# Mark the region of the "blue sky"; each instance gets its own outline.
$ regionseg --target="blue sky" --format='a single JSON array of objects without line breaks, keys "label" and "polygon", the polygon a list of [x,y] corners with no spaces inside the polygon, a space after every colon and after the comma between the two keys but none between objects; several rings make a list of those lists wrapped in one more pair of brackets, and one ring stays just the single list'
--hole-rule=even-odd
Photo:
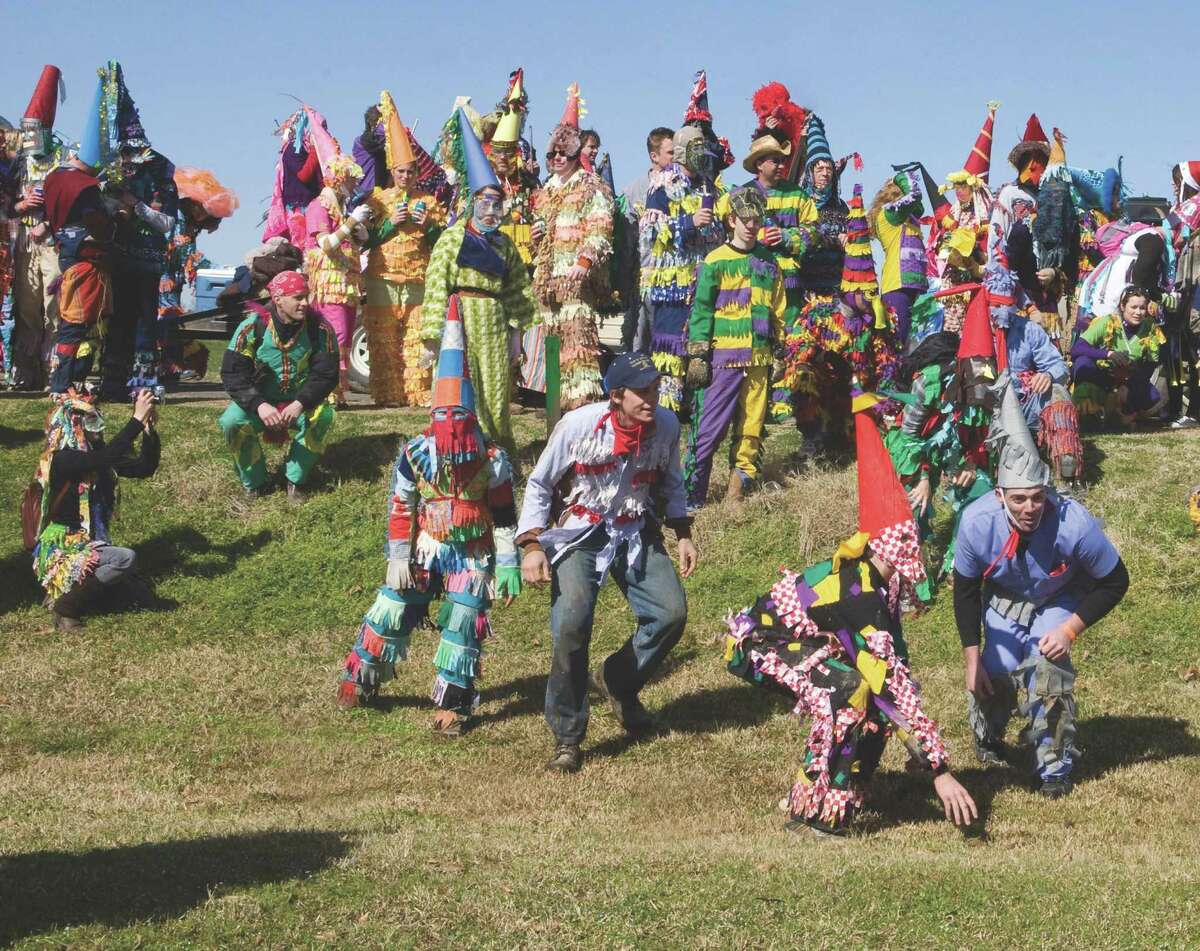
[{"label": "blue sky", "polygon": [[[707,68],[715,129],[728,137],[740,161],[754,124],[749,99],[757,87],[774,78],[787,84],[794,99],[822,114],[834,154],[861,151],[866,164],[861,176],[869,193],[895,163],[920,158],[938,178],[962,165],[991,99],[998,99],[992,184],[1011,176],[1004,158],[1034,110],[1046,126],[1064,130],[1070,163],[1103,168],[1124,154],[1126,178],[1135,193],[1167,194],[1171,163],[1200,157],[1196,94],[1183,98],[1200,29],[1200,4],[1089,2],[762,4],[655,2],[369,3],[263,2],[196,4],[60,1],[0,5],[7,49],[0,59],[0,114],[17,123],[44,62],[62,67],[69,93],[55,124],[66,136],[77,136],[94,87],[95,67],[110,57],[120,60],[151,141],[176,163],[208,167],[239,194],[242,209],[201,247],[217,263],[236,263],[259,236],[258,222],[270,195],[276,151],[272,130],[300,97],[323,112],[346,149],[360,130],[362,111],[387,87],[427,148],[459,93],[485,111],[502,95],[509,70],[523,64],[530,98],[532,139],[540,151],[562,108],[567,85],[577,79],[589,106],[584,123],[600,130],[620,187],[645,170],[644,136],[651,127],[680,123],[695,69]],[[727,174],[735,184],[744,178],[737,166]]]}]

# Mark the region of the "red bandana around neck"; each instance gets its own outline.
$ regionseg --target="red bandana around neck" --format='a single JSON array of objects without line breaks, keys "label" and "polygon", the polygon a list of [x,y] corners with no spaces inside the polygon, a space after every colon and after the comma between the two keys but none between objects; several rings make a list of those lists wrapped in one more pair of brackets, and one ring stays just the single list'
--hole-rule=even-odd
[{"label": "red bandana around neck", "polygon": [[621,427],[616,411],[610,411],[607,415],[614,432],[614,454],[619,456],[624,455],[638,455],[641,450],[643,439],[653,428],[651,424],[636,423],[628,427]]}]

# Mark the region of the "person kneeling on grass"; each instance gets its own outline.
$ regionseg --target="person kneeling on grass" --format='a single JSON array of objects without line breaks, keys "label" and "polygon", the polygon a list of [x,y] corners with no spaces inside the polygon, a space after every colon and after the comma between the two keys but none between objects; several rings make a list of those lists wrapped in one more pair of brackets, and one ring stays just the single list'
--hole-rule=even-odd
[{"label": "person kneeling on grass", "polygon": [[[578,408],[561,418],[528,481],[518,531],[524,582],[534,584],[551,583],[552,656],[544,714],[557,743],[547,770],[574,773],[582,764],[581,744],[588,724],[588,652],[599,588],[610,573],[632,607],[639,624],[630,639],[591,674],[590,686],[608,700],[620,725],[630,733],[646,733],[655,724],[637,696],[683,633],[687,614],[686,599],[678,576],[689,577],[698,559],[691,539],[679,454],[679,422],[673,413],[658,406],[660,374],[647,354],[620,354],[610,366],[604,380],[609,400]],[[679,576],[666,552],[655,509],[660,499],[665,507],[665,521],[678,537]]]},{"label": "person kneeling on grass", "polygon": [[780,689],[797,700],[794,712],[812,717],[802,764],[788,797],[789,831],[811,829],[820,834],[842,834],[864,802],[867,785],[880,761],[888,736],[897,732],[916,763],[932,771],[934,788],[949,821],[957,825],[969,825],[978,815],[974,800],[949,771],[947,753],[936,724],[923,710],[919,690],[911,675],[900,620],[902,602],[915,601],[928,582],[921,556],[918,529],[905,494],[869,412],[873,397],[855,399],[858,452],[859,532],[840,545],[833,558],[798,572],[783,570],[783,578],[749,608],[729,620],[725,656],[730,672],[756,685]]},{"label": "person kneeling on grass", "polygon": [[[36,481],[41,487],[41,515],[33,565],[40,584],[45,588],[55,628],[69,631],[83,627],[82,615],[94,606],[104,589],[130,579],[137,556],[132,549],[110,545],[108,529],[116,510],[116,477],[147,478],[156,472],[161,454],[152,392],[144,389],[136,396],[133,417],[108,445],[103,438],[104,420],[90,395],[72,389],[50,397],[55,404],[46,421],[46,445],[37,468]],[[131,446],[140,432],[143,438],[140,454],[131,456]],[[144,600],[147,592],[135,590],[134,603]]]},{"label": "person kneeling on grass", "polygon": [[[1023,688],[1027,696],[1019,711],[1030,718],[1024,734],[1034,747],[1041,795],[1054,799],[1069,794],[1075,756],[1076,709],[1071,647],[1078,634],[1104,617],[1124,596],[1130,579],[1118,552],[1094,517],[1078,502],[1050,490],[1051,470],[1040,458],[1015,390],[1006,374],[995,385],[1002,396],[992,436],[1001,442],[996,491],[976,500],[962,513],[954,565],[954,609],[964,656],[969,720],[974,734],[976,757],[987,766],[1001,763],[1007,754],[1003,742],[1005,729],[1017,705],[1018,690]],[[984,646],[980,649],[981,620]]]},{"label": "person kneeling on grass", "polygon": [[511,466],[504,450],[483,436],[476,413],[476,396],[467,368],[464,333],[456,295],[452,296],[442,335],[429,428],[403,445],[393,468],[387,539],[387,579],[364,618],[354,647],[347,656],[338,693],[338,705],[347,709],[373,700],[381,684],[394,677],[394,661],[405,658],[411,631],[426,622],[429,604],[440,594],[445,598],[437,622],[443,633],[433,664],[438,669],[431,697],[438,708],[432,724],[434,731],[449,738],[462,735],[480,699],[474,685],[480,670],[482,643],[489,633],[488,608],[497,594],[509,605],[522,587],[515,546],[516,517]]},{"label": "person kneeling on grass", "polygon": [[296,270],[277,273],[268,286],[271,300],[269,308],[251,302],[246,305],[256,312],[238,326],[225,353],[221,370],[222,382],[233,401],[219,418],[219,425],[235,457],[235,471],[250,496],[264,495],[268,480],[260,433],[271,443],[291,442],[283,472],[290,502],[303,502],[302,487],[323,452],[336,412],[330,398],[339,381],[339,353],[335,332],[328,322],[309,310],[307,278]]}]

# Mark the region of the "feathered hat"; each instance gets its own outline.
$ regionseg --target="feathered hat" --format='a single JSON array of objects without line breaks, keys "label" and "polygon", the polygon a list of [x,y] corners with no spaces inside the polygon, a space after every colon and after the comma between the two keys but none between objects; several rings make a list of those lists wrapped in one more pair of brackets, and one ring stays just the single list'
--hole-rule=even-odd
[{"label": "feathered hat", "polygon": [[775,118],[778,122],[777,128],[769,132],[789,145],[784,154],[791,157],[786,170],[786,178],[795,181],[804,165],[804,131],[808,111],[792,101],[787,87],[775,80],[757,89],[752,98],[752,107],[758,119],[758,130],[755,134],[756,138],[766,129],[766,118]]},{"label": "feathered hat", "polygon": [[52,129],[56,118],[56,112],[59,102],[65,102],[66,92],[59,67],[51,65],[45,65],[23,117],[22,126],[26,128],[37,127]]},{"label": "feathered hat", "polygon": [[1051,485],[1051,468],[1041,457],[1025,416],[1010,374],[1006,370],[998,379],[994,389],[1000,393],[999,411],[993,421],[988,440],[989,444],[999,447],[999,459],[996,484],[1000,489],[1028,489]]},{"label": "feathered hat", "polygon": [[431,409],[462,408],[474,414],[476,410],[476,399],[473,385],[468,372],[465,350],[466,346],[464,327],[459,310],[458,297],[456,293],[450,297],[443,331],[431,401]]},{"label": "feathered hat", "polygon": [[1002,103],[994,100],[987,103],[988,112],[982,127],[962,169],[947,176],[947,185],[942,190],[964,183],[973,189],[988,186],[995,114]]},{"label": "feathered hat", "polygon": [[177,167],[174,172],[175,183],[180,198],[192,200],[201,206],[209,216],[216,218],[229,218],[239,206],[238,198],[233,191],[222,186],[211,171],[192,167]]},{"label": "feathered hat", "polygon": [[389,169],[417,162],[408,130],[400,119],[393,99],[389,91],[381,90],[379,103],[380,119],[384,127],[385,149],[386,162]]},{"label": "feathered hat", "polygon": [[1040,155],[1044,163],[1049,161],[1051,150],[1049,139],[1044,131],[1036,114],[1031,114],[1028,120],[1023,138],[1013,147],[1008,156],[1008,160],[1016,169],[1020,170],[1022,161],[1031,156]]}]

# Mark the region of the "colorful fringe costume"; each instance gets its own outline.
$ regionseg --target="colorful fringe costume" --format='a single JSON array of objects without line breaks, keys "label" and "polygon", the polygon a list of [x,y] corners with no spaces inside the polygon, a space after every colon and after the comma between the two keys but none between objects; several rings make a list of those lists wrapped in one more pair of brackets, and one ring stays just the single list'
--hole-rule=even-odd
[{"label": "colorful fringe costume", "polygon": [[[553,175],[533,197],[534,215],[546,223],[546,233],[535,246],[533,288],[545,334],[560,337],[561,404],[566,411],[602,397],[599,351],[598,322],[600,309],[608,303],[611,293],[607,263],[612,251],[613,199],[600,177],[579,167],[565,183]],[[567,273],[576,263],[588,268],[582,282],[572,282]]]},{"label": "colorful fringe costume", "polygon": [[688,352],[691,359],[708,359],[712,368],[710,385],[693,393],[691,430],[684,470],[689,507],[697,508],[705,504],[713,459],[732,422],[731,465],[747,479],[756,478],[767,407],[773,344],[781,339],[787,307],[781,269],[774,255],[760,243],[747,252],[726,244],[706,256],[697,281],[688,330]]},{"label": "colorful fringe costume", "polygon": [[324,450],[337,411],[329,398],[338,384],[337,341],[332,326],[312,312],[303,323],[284,324],[271,309],[251,304],[254,313],[240,324],[231,339],[222,362],[222,382],[233,400],[219,418],[219,426],[234,457],[235,470],[243,486],[251,491],[263,487],[268,479],[261,438],[266,428],[256,410],[266,401],[280,409],[298,399],[304,410],[294,424],[295,434],[273,430],[265,436],[271,442],[291,441],[283,472],[291,485],[304,485]]},{"label": "colorful fringe costume", "polygon": [[[919,690],[911,676],[900,623],[900,604],[924,588],[925,577],[914,524],[903,492],[889,464],[874,423],[862,411],[856,415],[859,451],[860,532],[841,545],[833,558],[797,573],[783,569],[781,580],[748,609],[729,619],[725,658],[731,672],[756,685],[780,688],[796,699],[795,714],[812,717],[802,763],[788,798],[790,820],[833,833],[845,829],[863,803],[865,788],[878,765],[888,736],[897,731],[916,761],[940,774],[948,766],[947,752],[933,720],[923,711]],[[892,568],[890,581],[885,581],[872,559],[873,554]]]},{"label": "colorful fringe costume", "polygon": [[[446,223],[446,210],[419,181],[415,189],[375,188],[366,202],[374,214],[375,227],[366,245],[370,249],[365,274],[366,301],[364,316],[371,361],[370,390],[376,405],[428,406],[432,377],[432,368],[422,366],[421,320],[425,289],[425,275],[433,248]],[[430,159],[400,120],[389,92],[382,91],[380,101],[386,161],[393,167],[417,163],[419,170]],[[389,220],[395,210],[403,205],[410,213],[398,226]],[[411,212],[423,207],[426,219],[420,224],[414,223]]]},{"label": "colorful fringe costume", "polygon": [[483,436],[474,415],[474,394],[467,368],[463,324],[453,307],[445,323],[432,402],[432,420],[425,432],[404,443],[394,464],[387,534],[388,579],[364,617],[354,647],[347,656],[339,689],[339,704],[347,708],[373,699],[382,685],[395,676],[394,662],[405,659],[412,631],[426,623],[430,603],[440,596],[445,598],[436,620],[442,637],[433,661],[437,671],[432,692],[433,702],[440,708],[468,717],[479,704],[474,682],[480,674],[482,643],[489,634],[488,609],[494,597],[516,595],[520,590],[520,571],[514,542],[516,518],[511,469],[506,453]]},{"label": "colorful fringe costume", "polygon": [[903,350],[908,342],[912,306],[917,296],[927,288],[924,242],[921,229],[923,202],[919,180],[910,172],[901,171],[888,183],[899,192],[889,199],[883,197],[888,186],[877,195],[869,216],[870,229],[882,246],[884,259],[880,280],[882,299],[893,316],[891,323],[899,347]]},{"label": "colorful fringe costume", "polygon": [[703,206],[712,207],[717,187],[705,180],[696,183],[683,165],[673,163],[650,174],[645,210],[641,213],[639,241],[644,263],[641,268],[641,292],[652,311],[651,352],[655,365],[663,375],[660,381],[660,405],[680,415],[684,413],[684,376],[689,317],[700,266],[707,255],[723,242],[723,233],[719,222],[698,229],[692,217]]},{"label": "colorful fringe costume", "polygon": [[[1116,415],[1127,418],[1147,413],[1161,403],[1162,396],[1151,380],[1160,363],[1160,351],[1167,341],[1162,329],[1147,315],[1138,326],[1127,325],[1117,313],[1093,319],[1072,345],[1073,400],[1078,411],[1085,416]],[[1123,354],[1129,359],[1123,365],[1113,362],[1112,355],[1116,353]],[[1126,392],[1122,403],[1121,389]]]}]

